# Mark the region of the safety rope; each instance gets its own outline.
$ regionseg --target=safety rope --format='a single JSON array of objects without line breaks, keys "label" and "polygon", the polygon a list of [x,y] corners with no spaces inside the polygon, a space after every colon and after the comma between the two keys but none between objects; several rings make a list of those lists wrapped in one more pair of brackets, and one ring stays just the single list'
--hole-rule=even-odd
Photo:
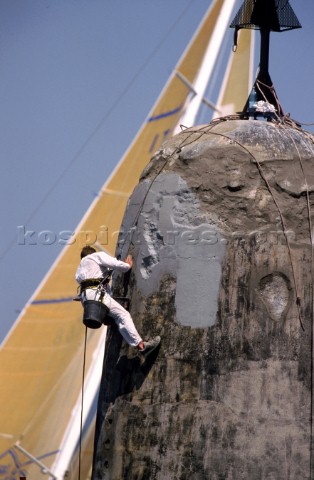
[{"label": "safety rope", "polygon": [[82,380],[81,397],[81,406],[80,425],[79,446],[79,453],[78,474],[78,480],[80,480],[81,476],[81,464],[82,442],[82,434],[83,426],[84,394],[85,370],[86,359],[86,355],[87,333],[87,327],[85,327],[84,349],[83,356]]}]

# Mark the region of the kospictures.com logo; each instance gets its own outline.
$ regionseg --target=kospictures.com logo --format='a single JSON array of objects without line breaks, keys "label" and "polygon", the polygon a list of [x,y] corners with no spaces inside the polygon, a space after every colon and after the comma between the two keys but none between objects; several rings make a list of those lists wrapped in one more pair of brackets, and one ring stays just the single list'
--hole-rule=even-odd
[{"label": "kospictures.com logo", "polygon": [[[61,245],[71,245],[77,242],[83,245],[99,243],[101,245],[108,245],[108,227],[102,225],[97,233],[91,230],[81,230],[77,232],[70,230],[63,230],[57,233],[47,229],[39,231],[28,229],[23,225],[17,226],[17,241],[18,245],[26,246],[33,245],[45,245],[47,246],[56,244]],[[113,234],[118,238],[119,232],[113,232]]]},{"label": "kospictures.com logo", "polygon": [[156,228],[149,232],[140,230],[134,227],[127,231],[112,231],[111,233],[106,225],[102,225],[97,232],[90,230],[81,230],[77,231],[67,230],[63,230],[57,233],[48,229],[37,232],[34,230],[28,229],[23,225],[17,226],[17,243],[22,246],[33,245],[71,245],[78,242],[80,246],[97,244],[101,246],[105,246],[112,242],[122,244],[131,239],[133,245],[146,244],[170,246],[181,245],[213,245],[221,244],[226,245],[232,243],[235,245],[245,242],[260,244],[268,243],[273,244],[284,244],[291,241],[296,242],[296,235],[291,231],[284,232],[282,231],[261,231],[257,230],[249,232],[235,232],[226,234],[222,234],[211,228],[185,228],[169,230],[161,233]]}]

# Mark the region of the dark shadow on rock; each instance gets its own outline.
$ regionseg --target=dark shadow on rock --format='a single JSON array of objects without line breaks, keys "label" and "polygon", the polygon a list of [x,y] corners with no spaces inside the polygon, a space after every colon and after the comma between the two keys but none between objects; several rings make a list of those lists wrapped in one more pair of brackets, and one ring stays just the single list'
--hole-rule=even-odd
[{"label": "dark shadow on rock", "polygon": [[125,297],[127,296],[129,283],[130,282],[131,268],[130,270],[125,273],[124,272],[123,283],[123,296]]},{"label": "dark shadow on rock", "polygon": [[160,345],[146,358],[144,362],[137,356],[129,359],[126,355],[120,356],[122,342],[122,338],[116,325],[113,325],[108,328],[103,368],[101,384],[99,393],[94,443],[93,470],[95,469],[96,455],[98,447],[98,442],[101,441],[101,433],[106,417],[109,408],[114,405],[118,397],[128,394],[136,390],[140,389],[144,381],[156,360],[160,349]]},{"label": "dark shadow on rock", "polygon": [[121,356],[118,360],[116,366],[116,370],[121,374],[119,391],[117,392],[117,396],[119,396],[130,393],[135,390],[140,389],[146,377],[149,373],[158,356],[160,344],[143,362],[139,356],[131,358],[129,358],[125,355]]},{"label": "dark shadow on rock", "polygon": [[116,325],[113,325],[108,328],[101,384],[98,401],[98,412],[96,426],[96,437],[99,435],[100,429],[105,417],[108,406],[114,404],[116,399],[121,396],[129,393],[140,388],[156,360],[160,349],[160,345],[146,358],[144,362],[137,356],[129,359],[126,355],[119,356],[122,344],[122,338]]}]

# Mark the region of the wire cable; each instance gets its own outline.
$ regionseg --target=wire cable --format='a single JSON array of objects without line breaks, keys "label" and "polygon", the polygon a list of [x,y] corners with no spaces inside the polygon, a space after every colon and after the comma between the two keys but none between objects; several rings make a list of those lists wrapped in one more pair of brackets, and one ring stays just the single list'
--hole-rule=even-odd
[{"label": "wire cable", "polygon": [[[193,143],[198,140],[205,134],[211,134],[223,137],[235,143],[248,153],[253,160],[258,169],[260,175],[265,183],[279,214],[282,229],[286,242],[289,256],[296,299],[296,304],[300,325],[303,331],[305,331],[305,329],[302,317],[301,306],[301,299],[296,279],[296,275],[294,261],[286,227],[284,218],[280,206],[268,181],[264,173],[261,165],[254,154],[246,147],[241,143],[232,138],[228,137],[227,135],[212,131],[215,125],[216,125],[222,121],[226,121],[230,117],[223,117],[216,120],[198,130],[191,129],[187,129],[188,139],[194,134],[199,133],[198,137],[193,139],[191,143]],[[144,205],[144,203],[153,184],[175,153],[183,147],[188,145],[185,138],[165,160],[160,168],[151,181],[142,201],[132,226],[130,230],[131,234],[129,246],[127,250],[128,252],[132,242],[134,232]],[[127,235],[126,236],[121,248],[126,244]],[[232,118],[240,118],[237,114],[236,116],[232,116]],[[299,156],[300,159],[300,155],[297,149]],[[309,211],[309,217],[310,215],[310,209]]]},{"label": "wire cable", "polygon": [[215,132],[210,132],[211,134],[220,136],[224,137],[229,140],[232,141],[238,145],[249,154],[254,161],[258,169],[260,175],[263,180],[264,181],[278,211],[283,232],[286,242],[288,250],[290,261],[295,292],[296,298],[296,303],[298,314],[299,319],[302,330],[305,331],[301,313],[300,297],[298,288],[296,280],[295,268],[290,244],[285,223],[284,218],[277,200],[274,195],[274,193],[264,173],[260,163],[250,150],[242,144],[224,134],[222,134]]}]

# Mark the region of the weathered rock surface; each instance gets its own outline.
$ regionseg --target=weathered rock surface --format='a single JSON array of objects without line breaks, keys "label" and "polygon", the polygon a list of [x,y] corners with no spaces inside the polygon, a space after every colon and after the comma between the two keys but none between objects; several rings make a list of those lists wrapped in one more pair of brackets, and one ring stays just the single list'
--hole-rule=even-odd
[{"label": "weathered rock surface", "polygon": [[[163,340],[159,351],[142,365],[112,326],[108,336],[98,410],[93,475],[93,480],[293,480],[310,478],[311,416],[312,256],[309,213],[313,207],[314,138],[305,132],[282,125],[260,121],[230,120],[184,131],[164,144],[143,173],[141,181],[131,197],[124,219],[119,252],[124,257],[128,251],[135,259],[128,289],[134,321],[144,338],[160,334]],[[123,294],[122,279],[117,278],[116,287]]]}]

